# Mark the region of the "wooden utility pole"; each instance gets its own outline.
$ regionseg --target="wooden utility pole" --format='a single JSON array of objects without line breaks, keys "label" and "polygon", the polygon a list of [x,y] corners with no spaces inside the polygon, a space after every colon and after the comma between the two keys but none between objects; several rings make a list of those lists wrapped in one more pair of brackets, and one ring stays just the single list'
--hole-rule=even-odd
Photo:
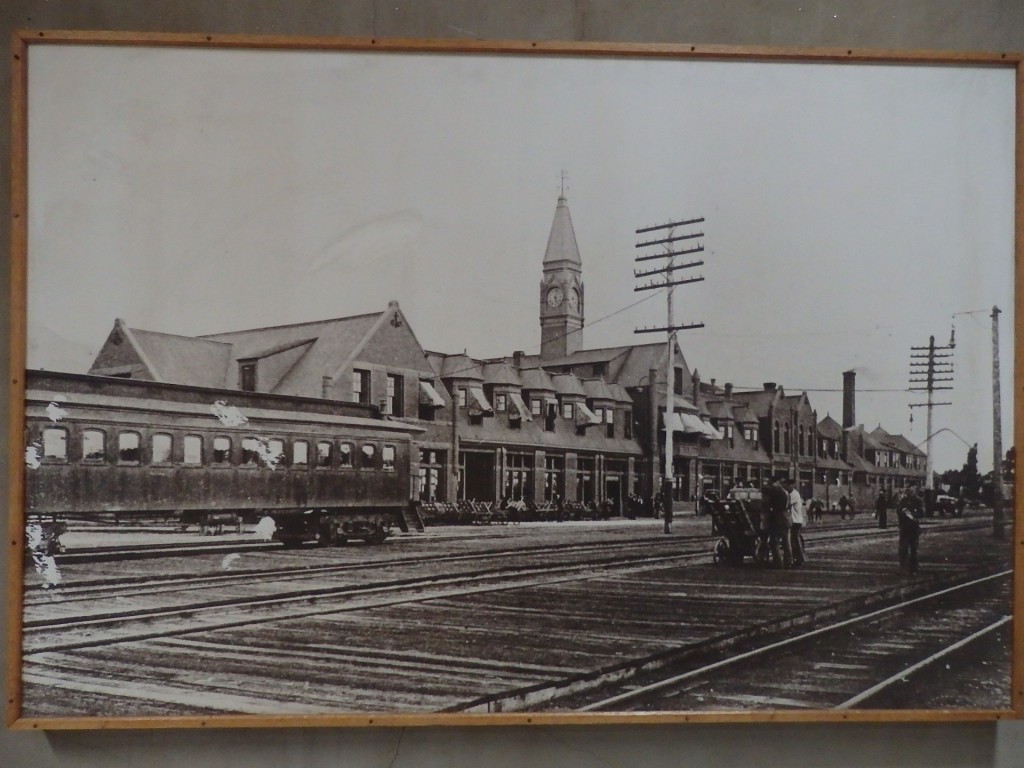
[{"label": "wooden utility pole", "polygon": [[[931,439],[933,435],[933,407],[951,405],[951,402],[934,402],[933,395],[936,391],[953,389],[947,382],[952,382],[953,364],[949,358],[953,357],[952,351],[955,347],[955,341],[952,337],[947,346],[936,346],[935,337],[931,335],[928,347],[911,347],[910,380],[909,391],[923,391],[927,393],[926,403],[911,403],[910,408],[927,407],[926,436],[926,490],[930,492],[934,489],[933,455],[931,449]],[[932,503],[931,494],[928,492],[926,504]]]},{"label": "wooden utility pole", "polygon": [[1000,370],[998,317],[1001,311],[997,306],[993,306],[991,315],[992,323],[992,331],[993,379],[992,387],[993,395],[993,537],[1002,540],[1005,536],[1005,530],[1003,510],[1002,461],[1003,454],[1002,447]]},{"label": "wooden utility pole", "polygon": [[[635,261],[665,260],[665,266],[647,270],[634,270],[634,278],[658,276],[649,282],[635,287],[635,291],[666,289],[667,307],[667,324],[663,327],[648,327],[635,329],[634,333],[666,332],[667,336],[666,367],[666,391],[664,469],[662,483],[663,511],[665,523],[665,533],[671,533],[673,490],[673,428],[671,423],[674,412],[674,352],[677,331],[703,327],[703,323],[675,325],[673,309],[673,288],[678,285],[703,281],[703,276],[676,278],[674,272],[704,265],[703,259],[680,264],[675,263],[675,257],[704,252],[703,244],[674,251],[675,243],[702,237],[704,232],[676,234],[677,229],[704,222],[702,217],[636,229],[635,234],[642,235],[657,232],[656,239],[636,243],[635,248],[640,249],[661,246],[660,251],[650,252],[636,256]],[[652,408],[656,410],[656,403],[652,403]],[[652,456],[652,463],[657,458]]]}]

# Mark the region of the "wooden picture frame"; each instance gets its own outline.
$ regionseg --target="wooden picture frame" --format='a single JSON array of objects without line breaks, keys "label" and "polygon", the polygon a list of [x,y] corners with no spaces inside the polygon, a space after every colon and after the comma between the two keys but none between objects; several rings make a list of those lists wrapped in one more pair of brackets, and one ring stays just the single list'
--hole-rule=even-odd
[{"label": "wooden picture frame", "polygon": [[[1002,571],[985,559],[985,569],[977,565],[979,577],[996,579],[1009,593],[1006,612],[1012,614],[1012,649],[1005,622],[998,631],[1010,666],[1000,672],[1009,681],[1008,689],[995,697],[1005,703],[990,707],[988,704],[857,708],[809,705],[805,700],[788,701],[777,695],[743,687],[731,699],[716,699],[708,706],[628,705],[623,710],[613,703],[603,711],[589,711],[585,696],[600,680],[611,686],[671,668],[679,681],[691,674],[685,664],[697,665],[693,651],[685,659],[678,649],[690,642],[654,642],[649,631],[614,636],[610,625],[594,629],[597,612],[586,606],[564,626],[547,626],[543,632],[578,637],[605,633],[604,657],[589,667],[581,659],[594,652],[593,646],[568,647],[548,659],[515,648],[495,650],[486,638],[478,645],[470,632],[461,640],[471,649],[464,659],[443,642],[436,649],[419,649],[413,642],[376,645],[359,622],[344,623],[329,612],[316,614],[327,625],[361,639],[357,652],[342,642],[319,648],[308,660],[301,660],[303,644],[279,639],[268,640],[275,676],[281,676],[280,703],[276,710],[266,681],[260,683],[250,659],[241,658],[258,651],[252,634],[243,642],[241,634],[231,635],[239,645],[230,651],[221,643],[211,657],[225,666],[206,671],[198,664],[179,679],[172,663],[157,663],[160,652],[180,660],[186,654],[198,655],[205,646],[200,641],[182,651],[203,624],[187,624],[215,604],[225,614],[231,608],[230,598],[211,596],[209,603],[174,607],[182,624],[159,627],[162,605],[158,597],[135,618],[137,624],[144,613],[156,628],[127,635],[120,641],[91,633],[104,622],[117,622],[122,615],[111,607],[90,617],[60,605],[66,592],[47,574],[65,556],[58,551],[64,522],[47,504],[65,502],[68,519],[94,526],[96,532],[121,525],[133,510],[121,507],[137,481],[118,481],[100,494],[95,508],[73,507],[58,488],[63,479],[41,486],[28,477],[36,469],[57,466],[70,477],[71,464],[93,458],[94,468],[128,471],[128,467],[151,468],[150,477],[172,478],[172,473],[188,465],[223,465],[222,479],[249,466],[253,474],[276,465],[306,470],[303,494],[330,484],[323,478],[363,468],[381,473],[361,476],[359,498],[378,495],[398,525],[413,523],[402,511],[406,496],[424,500],[439,514],[433,491],[445,488],[455,498],[469,498],[475,472],[489,477],[476,486],[493,495],[479,508],[469,505],[474,522],[514,523],[520,519],[492,502],[535,500],[528,488],[555,498],[547,507],[562,516],[620,518],[623,531],[634,525],[634,513],[647,511],[642,498],[631,506],[635,490],[653,503],[659,472],[649,454],[657,455],[657,435],[665,439],[656,408],[642,405],[672,392],[681,399],[671,409],[675,414],[682,401],[678,428],[684,445],[695,445],[692,463],[673,470],[676,484],[672,493],[682,496],[677,516],[704,503],[712,504],[715,526],[699,518],[678,518],[676,527],[707,550],[701,568],[709,569],[716,539],[721,538],[724,550],[714,550],[714,560],[733,560],[741,536],[719,520],[724,508],[747,510],[745,505],[721,506],[721,498],[701,494],[729,486],[759,485],[790,465],[799,484],[804,482],[802,471],[808,474],[807,491],[817,498],[820,485],[834,485],[829,472],[834,471],[837,484],[853,490],[857,470],[866,478],[864,488],[895,487],[900,493],[926,474],[919,442],[884,429],[880,435],[861,428],[853,417],[853,368],[863,371],[873,363],[855,358],[849,365],[850,424],[831,420],[839,430],[834,436],[822,431],[820,409],[812,401],[839,397],[824,387],[843,371],[830,368],[812,381],[822,387],[821,391],[793,382],[793,395],[770,382],[764,385],[774,404],[783,400],[792,408],[792,449],[788,422],[772,431],[770,417],[752,417],[753,433],[744,432],[740,403],[753,413],[761,401],[749,390],[745,401],[731,384],[709,383],[685,362],[666,371],[663,358],[647,357],[632,379],[614,379],[608,367],[622,366],[627,343],[602,347],[621,351],[600,356],[574,358],[580,346],[566,345],[563,341],[598,323],[584,324],[580,252],[584,266],[591,257],[606,268],[609,256],[585,251],[607,236],[602,228],[599,235],[581,235],[577,244],[567,205],[576,175],[570,167],[568,181],[563,168],[552,168],[545,180],[525,177],[536,173],[534,159],[543,154],[543,162],[558,162],[557,153],[570,154],[577,163],[588,163],[585,183],[604,186],[607,207],[588,215],[595,225],[613,209],[628,213],[614,225],[637,250],[666,231],[678,241],[703,235],[691,231],[675,236],[706,214],[700,210],[679,209],[667,192],[659,199],[662,208],[645,213],[645,220],[628,203],[637,194],[640,179],[669,190],[655,170],[681,161],[663,159],[671,130],[651,133],[662,143],[638,141],[634,125],[679,118],[671,99],[652,107],[653,117],[622,113],[624,106],[641,102],[628,99],[648,86],[648,75],[656,69],[654,80],[662,85],[688,80],[711,81],[706,90],[692,93],[720,94],[730,108],[709,118],[712,128],[679,127],[679,136],[693,138],[719,133],[718,156],[691,166],[680,165],[704,178],[731,177],[726,159],[750,162],[750,186],[771,185],[764,174],[792,176],[793,189],[806,181],[805,202],[823,196],[856,208],[859,201],[873,196],[906,201],[911,195],[923,194],[922,208],[931,211],[915,225],[933,227],[956,202],[978,202],[949,226],[961,249],[960,267],[969,276],[976,276],[979,287],[968,307],[951,304],[950,314],[961,337],[969,333],[967,322],[987,330],[976,301],[986,305],[1002,302],[1017,338],[1024,334],[1020,308],[1023,284],[1019,267],[1024,257],[1024,54],[922,52],[897,52],[858,49],[778,49],[674,44],[563,43],[548,41],[502,42],[262,37],[199,34],[19,31],[12,44],[11,392],[9,456],[10,567],[7,575],[8,633],[6,659],[10,691],[7,696],[7,725],[17,729],[184,728],[184,727],[420,726],[420,725],[551,725],[551,724],[664,723],[664,722],[950,721],[1018,718],[1024,713],[1024,675],[1018,650],[1024,646],[1024,629],[1021,621],[1024,539],[1019,538],[1021,514],[1019,505],[1008,509],[1001,527],[993,515],[992,527],[1005,536],[992,550],[1009,561],[1012,571]],[[849,176],[830,178],[826,170],[812,182],[802,150],[807,143],[817,143],[820,158],[845,151],[842,146],[829,147],[830,134],[810,117],[800,131],[788,136],[772,122],[780,112],[811,111],[807,93],[826,99],[833,85],[828,73],[853,73],[866,82],[855,87],[858,94],[880,91],[876,105],[887,105],[893,111],[869,115],[862,127],[884,122],[884,135],[922,131],[922,115],[948,114],[953,119],[949,101],[923,107],[917,104],[940,91],[943,74],[953,80],[965,100],[972,92],[984,105],[995,103],[1010,109],[993,116],[991,132],[978,134],[984,120],[970,120],[959,146],[949,131],[930,150],[935,158],[948,157],[950,148],[963,150],[963,164],[955,168],[974,187],[937,189],[936,195],[947,195],[949,200],[930,197],[932,190],[921,179],[900,177],[900,152],[914,143],[907,134],[898,138],[902,143],[887,146],[871,168],[852,166]],[[174,519],[216,528],[227,519],[251,532],[263,522],[248,521],[246,510],[272,520],[278,537],[286,543],[301,543],[312,536],[322,543],[364,538],[384,540],[388,529],[382,529],[379,508],[365,503],[356,510],[347,507],[343,517],[329,509],[288,509],[288,513],[314,513],[315,521],[290,517],[269,502],[241,511],[232,505],[240,502],[218,502],[200,515]],[[716,668],[727,647],[743,649],[725,635],[744,635],[749,640],[770,634],[773,643],[784,647],[787,632],[814,628],[831,613],[842,617],[874,611],[882,602],[881,593],[863,586],[833,601],[802,596],[798,613],[739,620],[719,634],[710,633],[700,648],[703,667]],[[514,268],[499,266],[501,258],[520,260],[528,274],[529,296],[523,301],[540,308],[543,344],[555,345],[535,356],[512,351],[459,353],[464,344],[443,336],[447,351],[443,355],[429,351],[411,330],[413,325],[421,335],[445,324],[472,332],[474,343],[483,346],[508,316],[532,329],[533,315],[515,314],[514,303],[502,294],[522,289]],[[779,588],[781,577],[802,585],[807,593],[828,593],[837,582],[813,564],[814,548],[805,572],[757,569],[748,562],[740,570],[725,567],[687,579],[647,576],[673,596],[670,601],[689,599],[688,591],[708,588],[713,582],[723,593],[755,584],[764,591]],[[972,565],[952,561],[933,562],[929,575],[927,550],[922,551],[925,577],[896,575],[895,531],[869,534],[887,543],[863,556],[865,572],[880,581],[888,600],[901,609],[914,604],[914,585],[953,586],[942,579],[955,570],[963,582]],[[312,307],[322,300],[341,251],[356,260],[348,263],[346,275],[392,284],[402,304],[381,302],[375,288],[366,289],[376,304],[355,306],[358,291],[344,299],[353,304],[344,321],[357,320],[343,329],[304,314],[303,297],[308,293]],[[96,291],[105,327],[98,338],[93,328],[94,349],[88,350],[92,361],[87,375],[83,369],[66,374],[55,368],[50,355],[60,346],[59,325],[75,326],[86,322],[72,310],[53,309],[60,297]],[[575,531],[597,531],[582,540],[596,550],[607,552],[609,535],[620,535],[619,522],[602,527],[603,519],[570,529],[571,523],[541,522],[532,528],[499,526],[453,529],[452,541],[462,541],[464,530],[466,547],[490,541],[487,536],[520,537],[502,552],[505,558],[525,556],[526,532],[553,531],[554,545],[566,551],[576,545]],[[354,221],[326,235],[317,252],[315,243],[302,241],[303,272],[276,266],[259,241],[269,238],[283,251],[291,246],[300,229],[316,229],[331,217],[320,201],[330,197],[326,190],[348,172],[357,181],[343,199]],[[278,276],[277,303],[290,305],[267,312],[273,319],[261,324],[247,319],[254,317],[253,296],[243,296],[246,291],[267,291],[259,276],[239,278],[237,295],[222,293],[226,281],[216,272],[216,261],[237,258],[228,254],[250,248],[261,260],[256,271]],[[168,219],[197,215],[184,198],[204,195],[203,183],[212,185],[225,173],[233,176],[234,185],[249,188],[267,188],[255,208],[237,208],[228,197],[205,202],[210,216],[201,221],[190,220],[198,238],[183,243],[169,241],[168,232],[175,232],[175,238],[189,227],[163,228]],[[163,297],[188,313],[207,313],[205,332],[183,320],[180,327],[133,328],[128,322],[114,319],[133,307],[138,312]],[[603,321],[639,303],[633,300],[634,276],[626,272],[614,282],[596,279],[597,270],[586,273],[596,286],[587,300],[598,308],[589,311]],[[351,685],[360,704],[348,709],[325,703],[340,673],[333,669],[318,689],[321,681],[310,671],[325,660],[351,667],[351,675],[372,677]],[[82,597],[93,589],[96,600],[108,600],[112,606],[121,597],[103,592],[106,578],[123,585],[137,577],[127,575],[129,558],[144,556],[134,549],[126,556],[121,552],[111,576],[80,566]],[[914,358],[927,357],[930,378],[942,374],[943,350],[952,350],[954,337],[946,345],[943,325],[930,332],[914,329],[920,345],[911,347],[911,386],[914,385]],[[521,430],[527,421],[543,421],[548,401],[558,405],[551,418],[560,421],[547,431],[564,435],[564,443],[540,434],[532,442],[502,432],[503,437],[487,436],[480,419],[503,418],[503,429]],[[362,204],[408,189],[430,198],[431,183],[454,200],[434,219],[420,213],[418,203],[396,202],[391,208]],[[430,253],[432,248],[463,249],[463,254],[451,261],[402,260],[401,252],[418,248],[445,227],[464,227],[469,233],[442,246],[423,247]],[[313,390],[283,384],[309,352],[335,332],[333,356],[320,361]],[[718,466],[710,458],[716,441],[752,441],[751,449],[772,457],[769,463],[744,467],[742,477],[738,462],[722,457]],[[130,248],[153,249],[148,258],[150,281],[159,283],[159,290],[139,290],[143,297],[119,303],[117,291],[123,296],[141,285],[138,275],[120,277],[120,268],[132,258]],[[980,391],[976,385],[987,375],[992,385],[989,349],[980,347],[975,329],[975,346],[958,372],[975,383],[967,397]],[[823,320],[819,332],[842,334],[827,322],[835,297],[845,293],[823,291],[823,296],[798,294],[778,298],[776,306],[821,303],[816,316]],[[738,129],[743,124],[763,121],[766,144],[774,139],[781,142],[773,161],[761,167],[752,149],[750,134]],[[439,309],[437,298],[446,288],[455,294],[485,293],[492,309],[466,322],[466,306],[455,301]],[[337,600],[340,594],[356,594],[351,584],[319,590],[308,586],[276,597],[315,606],[319,601]],[[412,702],[409,706],[374,706],[373,692],[386,687],[388,665],[415,680],[386,700]],[[507,676],[512,680],[500,695],[474,688],[475,682],[465,682],[460,697],[442,692],[445,677],[488,680]],[[515,203],[483,198],[502,189],[537,183],[542,187],[538,209],[516,198]],[[461,609],[540,620],[542,605],[480,604]],[[380,120],[332,122],[345,115],[344,105],[329,103],[334,89],[366,80],[361,94],[349,93],[348,109]],[[895,245],[907,249],[907,257],[894,256],[890,264],[907,263],[925,272],[924,246],[936,241],[909,236]],[[188,513],[189,483],[174,485],[175,480],[146,480],[149,485],[164,482],[159,493],[171,498],[170,511]],[[209,576],[230,571],[242,550],[215,550],[201,557]],[[304,227],[286,225],[280,238],[253,218],[272,217],[275,209],[284,209],[304,222]],[[224,78],[192,99],[178,77],[170,78],[178,64],[204,83],[203,78]],[[535,251],[524,256],[516,250],[522,243],[502,244],[501,237],[533,221],[538,228],[527,241],[537,243]],[[577,86],[614,80],[614,93],[600,88],[582,94],[571,89],[545,89],[548,79],[567,77]],[[253,161],[253,175],[247,175],[231,147],[236,141],[253,155],[285,153],[271,163]],[[80,671],[73,651],[120,643],[127,648],[105,657],[101,652],[87,656],[97,666]],[[795,241],[779,245],[794,253],[779,262],[783,270],[810,264],[815,257]],[[879,444],[873,464],[859,468],[848,458],[847,445],[859,440],[861,454],[866,455],[865,440]],[[462,600],[442,591],[427,594],[427,583],[440,577],[437,572],[409,581],[409,589],[422,590],[419,601]],[[471,130],[489,109],[501,118],[487,125],[500,127],[500,139],[493,145]],[[340,146],[331,130],[347,131],[366,148],[335,160],[330,152]],[[274,571],[293,579],[309,562],[286,566],[272,560],[253,568],[248,579]],[[883,309],[898,319],[921,308],[925,297],[913,294],[904,309],[867,301],[867,313]],[[709,231],[715,216],[727,218],[718,206],[733,188],[724,180],[721,187],[707,193],[714,210],[706,211]],[[481,256],[494,271],[494,282],[481,284],[483,278],[469,268],[460,276],[467,257]],[[733,254],[749,270],[760,226],[766,221],[751,219],[746,252]],[[419,627],[425,616],[411,611],[393,619],[395,637]],[[27,631],[45,630],[48,621],[65,639],[50,645],[25,640]],[[985,244],[996,249],[994,256],[977,255],[964,251],[978,232],[995,233]],[[992,182],[995,191],[983,186],[988,181],[970,172],[975,162],[987,169],[1002,166],[1008,175]],[[1007,412],[1012,411],[1012,436],[1003,438],[1004,450],[1023,435],[1019,397]],[[74,87],[54,91],[54,83],[64,82],[51,73],[63,67],[84,74]],[[1003,386],[1003,398],[1014,395],[1023,379],[1021,364],[1015,357],[1003,369],[1012,371],[1012,386]],[[116,441],[100,427],[111,414],[130,414]],[[144,569],[138,571],[154,584],[174,584],[183,574]],[[621,241],[614,245],[626,270],[636,267],[641,277],[659,272],[634,263],[633,250],[622,253]],[[457,158],[475,155],[479,177],[504,180],[505,184],[469,184],[473,170]],[[661,521],[644,529],[645,545],[670,560],[673,556],[649,534],[660,533]],[[475,218],[492,223],[490,209],[510,206],[503,229],[489,230]],[[639,562],[602,566],[597,560],[571,566],[617,569],[624,575],[647,567]],[[236,122],[225,134],[233,138],[211,153],[210,136],[229,119]],[[137,663],[149,669],[151,687],[118,670]],[[90,487],[95,494],[101,482],[99,475],[75,475],[75,493]],[[201,274],[214,286],[207,293],[182,276],[187,270],[209,270]],[[797,363],[807,349],[786,336],[778,336],[785,343],[771,342],[794,356]],[[787,78],[826,73],[813,87],[789,88]],[[779,103],[746,101],[759,89],[778,88]],[[186,158],[206,163],[183,176],[192,186],[181,186],[175,179]],[[90,70],[100,59],[109,65],[111,55],[126,57],[132,67]],[[296,622],[317,612],[299,611],[266,622],[279,633],[290,615]],[[262,89],[278,118],[272,125],[260,123],[275,113],[261,109],[253,95]],[[767,196],[760,211],[792,215],[778,199]],[[416,131],[401,134],[410,144],[394,142],[390,130],[395,124],[415,125]],[[444,430],[435,426],[435,415],[453,411],[450,442]],[[858,229],[858,210],[843,218],[841,233],[851,236]],[[823,224],[817,248],[841,251]],[[975,536],[980,525],[987,526],[989,513],[968,508],[968,520],[973,515]],[[999,153],[981,157],[987,149],[978,140],[979,135],[998,139]],[[312,330],[298,335],[272,332],[286,324],[304,324]],[[745,315],[737,329],[752,333],[764,317]],[[703,205],[693,188],[678,196],[686,208]],[[245,624],[224,619],[221,625],[211,625],[203,636],[214,648],[208,634]],[[962,524],[951,517],[924,521],[935,530]],[[834,130],[854,117],[855,105],[828,123]],[[874,330],[882,338],[902,333],[874,324],[870,329],[859,328],[857,336]],[[417,71],[416,84],[390,91],[381,84],[396,84]],[[559,143],[530,143],[547,129],[559,135]],[[295,163],[311,173],[320,163],[323,175],[290,177]],[[985,429],[975,434],[974,457],[980,444],[993,455]],[[935,256],[938,271],[959,263],[950,254]],[[628,615],[622,621],[658,623],[661,615]],[[538,101],[565,110],[575,123],[556,110],[529,112]],[[236,233],[243,233],[234,246],[225,241],[225,218]],[[944,430],[969,444],[951,425],[925,434],[927,443]],[[717,247],[708,234],[709,248],[738,248],[741,241],[726,239]],[[656,313],[630,319],[635,325],[657,324]],[[762,371],[767,361],[791,356],[774,352],[751,366]],[[745,74],[728,82],[713,82],[723,70]],[[78,149],[54,158],[49,151],[62,143]],[[323,556],[316,562],[332,575],[338,562]],[[910,679],[916,666],[888,675],[889,680]],[[175,416],[180,429],[145,421]],[[533,377],[528,382],[525,371],[545,369],[549,383]],[[271,432],[243,436],[247,421]],[[986,290],[1006,289],[1009,300],[987,298]],[[713,112],[714,101],[692,106],[690,113]],[[398,589],[399,575],[377,585],[375,589]],[[633,156],[641,167],[636,176],[623,175]],[[886,297],[886,273],[870,272]],[[658,390],[659,376],[686,376]],[[258,71],[233,64],[241,56],[248,63],[261,61]],[[314,696],[288,687],[301,686],[303,680],[319,692]],[[554,200],[555,218],[546,250],[543,248]],[[379,560],[362,560],[363,565],[384,564],[398,555],[381,555]],[[401,361],[399,375],[388,368],[388,354]],[[689,337],[679,337],[677,353],[688,354]],[[423,361],[407,361],[407,348],[419,349]],[[290,678],[288,656],[305,670]],[[84,266],[71,255],[78,246],[87,252]],[[889,364],[889,380],[900,380],[906,366],[893,370]],[[890,92],[883,76],[904,77]],[[820,673],[809,688],[825,686],[828,673]],[[588,442],[598,434],[608,450],[596,449]],[[544,705],[550,690],[558,690],[554,708]],[[531,395],[542,400],[541,410],[530,413]],[[457,550],[442,548],[432,553],[459,558]],[[499,344],[521,344],[516,336],[501,336]],[[716,304],[696,302],[697,309],[712,313]],[[201,680],[201,688],[192,694],[186,680]],[[161,133],[167,122],[176,122],[177,133]],[[168,371],[187,358],[186,373]],[[113,211],[109,219],[93,220],[97,211]],[[768,322],[764,334],[786,334]],[[420,282],[434,286],[422,294],[413,291]],[[461,456],[462,465],[432,457]],[[617,140],[624,148],[622,156],[608,149]],[[425,559],[398,568],[427,568]],[[843,195],[851,178],[863,185]],[[876,209],[864,206],[865,227]],[[326,550],[330,557],[361,549]],[[712,406],[729,408],[725,417],[716,416]],[[837,89],[833,107],[842,104],[844,91]],[[891,550],[892,562],[887,569],[880,559]],[[288,132],[287,143],[270,140],[282,132]],[[445,182],[446,174],[461,179],[461,186]],[[894,222],[885,222],[885,232],[899,232]],[[436,93],[424,94],[424,82],[436,86]],[[211,378],[209,372],[223,363],[227,368]],[[420,520],[420,509],[414,504],[408,514]],[[174,83],[163,90],[161,79],[166,74]],[[670,221],[674,226],[648,226],[652,221]],[[543,277],[539,301],[534,276]],[[517,632],[503,627],[504,643]],[[294,443],[306,443],[300,461]],[[483,571],[471,572],[478,579],[494,578]],[[497,459],[473,458],[490,450]],[[102,448],[88,448],[89,440],[100,440]],[[205,247],[207,256],[184,252]],[[808,289],[815,294],[822,283],[811,282]],[[228,310],[212,310],[221,298]],[[863,515],[856,525],[873,528]],[[984,703],[991,700],[990,692],[977,694]],[[174,336],[175,342],[155,340],[157,336]],[[214,333],[241,327],[258,330]],[[601,197],[584,191],[585,202]],[[1014,495],[1019,498],[1019,480],[1013,480]],[[345,661],[347,651],[363,661]],[[306,146],[317,157],[300,156]],[[302,508],[317,504],[303,496]],[[429,674],[416,670],[417,665],[430,666]],[[769,424],[766,438],[758,419]],[[869,261],[869,270],[878,270],[878,261]],[[294,265],[295,253],[281,263]],[[451,161],[450,174],[444,172],[444,161]],[[865,392],[869,404],[874,396],[870,387]],[[964,79],[967,74],[977,74],[977,82]],[[910,273],[898,270],[895,282]],[[914,140],[926,143],[926,131]],[[232,315],[232,306],[248,307]],[[809,428],[800,419],[814,417]],[[703,437],[694,430],[703,422]],[[378,172],[386,181],[373,183]],[[69,691],[68,697],[47,691]],[[993,278],[986,265],[995,263]],[[790,375],[780,361],[780,374]],[[849,554],[835,556],[837,565]],[[404,94],[406,101],[395,100],[395,94]],[[81,354],[80,345],[67,354]],[[25,658],[31,657],[31,670],[27,670]],[[471,125],[464,133],[460,120]],[[226,441],[222,450],[213,440]],[[635,656],[625,649],[635,644]],[[44,315],[50,325],[37,323]],[[847,525],[843,507],[841,527]],[[158,140],[174,139],[161,147]],[[670,308],[668,327],[674,327]],[[218,152],[226,165],[218,166]],[[752,702],[748,709],[736,702]],[[159,109],[140,103],[152,101]],[[188,643],[173,638],[189,636]],[[44,368],[46,371],[27,371],[27,368]],[[74,109],[48,109],[73,105]],[[707,476],[697,470],[707,466]]]}]

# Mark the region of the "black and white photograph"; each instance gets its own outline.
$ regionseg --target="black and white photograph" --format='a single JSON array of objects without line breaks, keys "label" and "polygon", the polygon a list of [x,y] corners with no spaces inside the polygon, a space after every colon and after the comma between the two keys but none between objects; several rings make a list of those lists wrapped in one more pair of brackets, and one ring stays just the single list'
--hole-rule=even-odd
[{"label": "black and white photograph", "polygon": [[993,713],[1010,711],[1013,654],[1015,69],[992,66],[447,51],[259,48],[89,44],[29,46],[27,66],[24,447],[24,558],[20,624],[20,718],[56,722],[142,718],[436,716],[688,713],[767,717],[773,713]]}]

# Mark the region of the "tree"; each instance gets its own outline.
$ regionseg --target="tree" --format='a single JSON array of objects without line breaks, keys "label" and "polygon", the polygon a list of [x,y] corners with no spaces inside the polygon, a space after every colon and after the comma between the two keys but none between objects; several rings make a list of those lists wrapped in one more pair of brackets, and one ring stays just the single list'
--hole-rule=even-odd
[{"label": "tree", "polygon": [[981,478],[978,468],[978,450],[976,442],[968,451],[967,460],[961,471],[961,481],[964,494],[970,498],[978,498],[981,488]]},{"label": "tree", "polygon": [[1015,479],[1015,447],[1012,447],[1006,451],[1002,471],[1004,482],[1013,484]]}]

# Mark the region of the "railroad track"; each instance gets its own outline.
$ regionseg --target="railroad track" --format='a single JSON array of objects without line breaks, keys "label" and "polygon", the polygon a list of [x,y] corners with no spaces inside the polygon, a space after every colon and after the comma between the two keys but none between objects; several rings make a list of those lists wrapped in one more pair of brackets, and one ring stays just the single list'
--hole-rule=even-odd
[{"label": "railroad track", "polygon": [[[376,571],[489,561],[552,555],[562,557],[585,557],[604,552],[624,553],[635,549],[649,554],[675,553],[682,544],[687,554],[697,552],[693,545],[707,546],[717,537],[709,533],[705,535],[652,536],[624,541],[549,544],[514,548],[493,548],[478,552],[387,557],[377,557],[359,562],[312,564],[307,553],[287,553],[274,547],[276,554],[294,557],[298,561],[293,565],[274,567],[240,567],[226,555],[217,569],[191,574],[140,574],[79,580],[65,584],[55,591],[40,584],[25,585],[25,608],[45,607],[59,601],[63,606],[78,601],[94,601],[106,598],[121,600],[193,589],[214,589],[249,583],[253,580],[284,582]],[[893,536],[892,530],[879,530],[874,527],[837,526],[833,528],[815,528],[806,535],[807,541],[825,543],[860,536]],[[947,524],[937,529],[945,533],[979,527],[985,523],[961,523]],[[177,556],[178,552],[172,551],[167,556]]]},{"label": "railroad track", "polygon": [[[580,545],[556,545],[520,550],[410,558],[394,561],[282,569],[279,574],[262,570],[248,573],[235,572],[169,578],[155,587],[137,581],[119,583],[105,594],[115,603],[165,592],[186,594],[188,600],[177,605],[128,607],[23,620],[22,629],[26,652],[63,650],[158,637],[164,632],[176,634],[323,615],[343,611],[429,600],[488,591],[500,591],[591,577],[596,573],[626,572],[706,562],[710,551],[708,537],[660,539]],[[456,562],[490,562],[505,561],[502,565],[452,573],[435,573],[413,577],[292,589],[264,594],[195,600],[195,589],[213,590],[233,584],[250,585],[256,576],[271,586],[284,582],[358,572],[394,572],[395,568]],[[888,531],[839,529],[816,536],[810,540],[824,543],[891,535]],[[507,563],[510,558],[524,555],[555,555],[559,563]],[[72,595],[67,602],[51,591],[45,597],[58,597],[61,608],[75,600],[96,605],[97,593]],[[578,561],[565,562],[566,553],[582,556]],[[622,549],[641,549],[637,554],[623,554]],[[615,552],[613,556],[593,558],[607,552]]]},{"label": "railroad track", "polygon": [[[608,685],[636,686],[638,672],[660,678],[716,661],[771,635],[773,640],[918,596],[934,588],[1005,568],[1006,554],[992,550],[984,521],[958,536],[929,535],[954,529],[952,525],[930,526],[923,575],[910,580],[895,573],[894,530],[812,529],[810,562],[805,569],[789,572],[712,565],[709,538],[698,537],[684,546],[679,537],[654,537],[647,544],[675,545],[664,557],[613,557],[611,552],[594,550],[580,562],[567,562],[565,543],[546,548],[548,562],[513,562],[515,550],[486,553],[498,558],[473,563],[464,571],[386,581],[378,577],[306,594],[258,595],[217,605],[202,601],[164,611],[113,611],[92,624],[81,616],[27,631],[23,672],[26,706],[38,715],[48,713],[55,686],[63,690],[70,710],[88,712],[99,697],[135,714],[181,711],[254,712],[464,711],[558,710],[591,704]],[[386,574],[387,560],[362,564]],[[818,669],[819,681],[833,673]]]},{"label": "railroad track", "polygon": [[[912,599],[735,652],[724,658],[676,673],[663,669],[656,679],[631,680],[574,709],[581,711],[623,710],[640,711],[709,711],[737,709],[835,709],[868,708],[891,687],[905,684],[911,675],[927,673],[952,653],[1007,627],[1012,618],[1008,614],[1011,570],[1005,570],[959,584],[935,589]],[[993,708],[1009,706],[1009,687],[1005,702],[993,704]]]}]

